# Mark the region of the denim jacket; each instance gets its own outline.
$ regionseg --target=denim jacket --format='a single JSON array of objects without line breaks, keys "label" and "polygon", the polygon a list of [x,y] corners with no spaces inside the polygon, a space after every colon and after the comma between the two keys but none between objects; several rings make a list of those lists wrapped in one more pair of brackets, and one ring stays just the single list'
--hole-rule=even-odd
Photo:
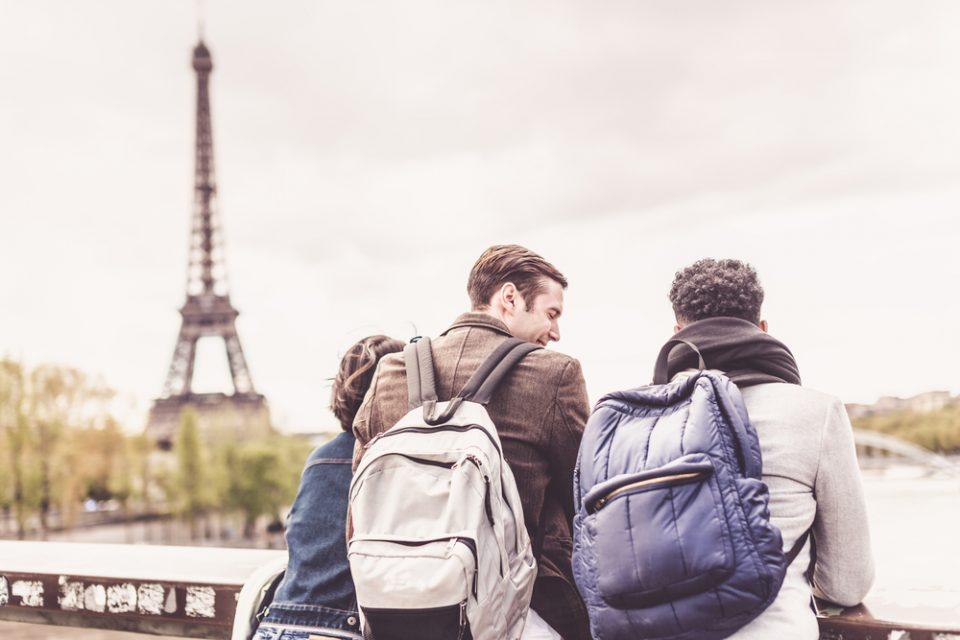
[{"label": "denim jacket", "polygon": [[352,476],[351,461],[355,439],[351,433],[341,433],[331,441],[315,450],[309,457],[304,468],[298,493],[288,517],[286,536],[289,555],[287,569],[263,620],[258,637],[278,637],[272,629],[290,627],[319,630],[334,638],[359,638],[359,620],[354,589],[347,558],[345,530],[349,486]]}]

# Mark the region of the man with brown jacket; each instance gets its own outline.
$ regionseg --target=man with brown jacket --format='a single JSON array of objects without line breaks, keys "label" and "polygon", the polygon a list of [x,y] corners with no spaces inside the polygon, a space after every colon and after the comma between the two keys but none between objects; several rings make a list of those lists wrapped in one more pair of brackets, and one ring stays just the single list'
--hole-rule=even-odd
[{"label": "man with brown jacket", "polygon": [[[587,612],[573,582],[571,565],[572,477],[589,406],[581,367],[575,358],[540,348],[527,355],[504,377],[487,408],[503,444],[504,455],[515,477],[538,568],[531,608],[566,640],[590,640]],[[460,316],[444,333],[431,341],[439,401],[446,401],[458,393],[480,364],[502,341],[512,336],[544,346],[560,339],[559,324],[567,280],[554,266],[532,251],[516,245],[495,245],[483,253],[471,271],[467,287],[473,310]],[[407,383],[402,353],[383,357],[353,425],[357,441],[354,457],[354,470],[361,459],[366,443],[391,427],[408,412]]]}]

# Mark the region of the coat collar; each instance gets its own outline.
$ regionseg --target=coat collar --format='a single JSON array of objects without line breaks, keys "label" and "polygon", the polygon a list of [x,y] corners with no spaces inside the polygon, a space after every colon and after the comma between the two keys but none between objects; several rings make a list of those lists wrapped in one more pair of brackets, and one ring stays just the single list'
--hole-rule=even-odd
[{"label": "coat collar", "polygon": [[466,327],[479,327],[492,330],[507,336],[512,335],[506,325],[498,319],[486,313],[473,311],[461,314],[447,330],[443,332],[445,334],[455,329]]}]

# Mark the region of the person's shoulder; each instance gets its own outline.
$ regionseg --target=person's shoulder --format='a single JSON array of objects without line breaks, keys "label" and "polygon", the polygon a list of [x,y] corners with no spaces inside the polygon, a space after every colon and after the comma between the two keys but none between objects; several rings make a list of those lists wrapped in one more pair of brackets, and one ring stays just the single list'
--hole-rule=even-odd
[{"label": "person's shoulder", "polygon": [[779,407],[779,410],[798,417],[802,416],[814,420],[822,420],[828,414],[844,410],[844,406],[841,400],[834,395],[800,385],[783,383],[767,383],[746,388],[741,391],[749,412],[751,405],[760,406]]},{"label": "person's shoulder", "polygon": [[384,355],[380,361],[379,366],[390,366],[403,365],[405,361],[404,351],[397,351]]},{"label": "person's shoulder", "polygon": [[741,391],[745,395],[774,396],[782,398],[789,398],[822,405],[831,405],[841,401],[836,396],[802,385],[777,382],[749,386]]},{"label": "person's shoulder", "polygon": [[405,371],[405,357],[403,352],[399,351],[384,355],[377,364],[376,374],[381,377],[386,374],[393,373],[400,371]]},{"label": "person's shoulder", "polygon": [[582,376],[581,366],[577,359],[567,354],[544,348],[531,351],[523,360],[526,365],[543,374],[547,379],[573,375]]},{"label": "person's shoulder", "polygon": [[317,447],[310,455],[308,459],[308,464],[321,461],[326,462],[350,462],[352,457],[355,442],[355,438],[352,433],[346,432],[341,432],[325,443]]},{"label": "person's shoulder", "polygon": [[564,366],[570,364],[577,364],[579,367],[579,361],[572,356],[549,348],[539,348],[530,352],[527,357],[537,361]]}]

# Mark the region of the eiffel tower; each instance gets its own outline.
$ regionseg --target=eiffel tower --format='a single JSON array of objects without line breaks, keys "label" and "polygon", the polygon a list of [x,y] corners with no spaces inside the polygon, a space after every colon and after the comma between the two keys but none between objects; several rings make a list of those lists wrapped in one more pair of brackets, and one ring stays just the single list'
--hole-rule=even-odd
[{"label": "eiffel tower", "polygon": [[[222,431],[221,436],[240,439],[269,430],[269,416],[265,398],[255,390],[236,329],[237,312],[230,300],[224,260],[222,231],[216,207],[217,188],[215,179],[209,89],[209,77],[213,67],[210,52],[201,39],[193,50],[192,65],[197,77],[194,203],[189,247],[186,301],[180,309],[182,322],[161,397],[155,400],[150,412],[147,429],[162,449],[169,449],[172,445],[183,409],[190,406],[197,412],[202,430],[210,431],[212,423]],[[192,388],[197,343],[200,337],[220,337],[224,342],[234,393],[193,393]]]}]

